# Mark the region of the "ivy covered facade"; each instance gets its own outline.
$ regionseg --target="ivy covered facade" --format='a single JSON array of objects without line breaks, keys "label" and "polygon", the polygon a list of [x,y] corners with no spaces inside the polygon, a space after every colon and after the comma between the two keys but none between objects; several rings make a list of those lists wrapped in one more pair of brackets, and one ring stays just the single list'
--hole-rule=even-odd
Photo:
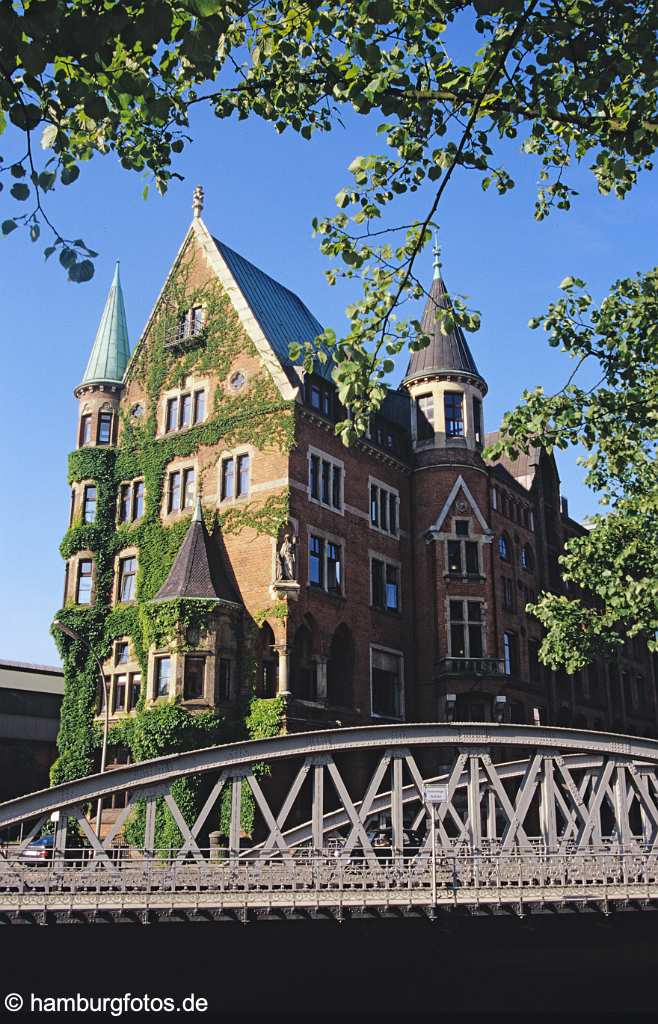
[{"label": "ivy covered facade", "polygon": [[[342,415],[327,363],[308,373],[290,360],[289,345],[313,339],[322,328],[299,298],[209,233],[198,209],[142,335],[131,354],[118,269],[77,396],[77,446],[68,459],[72,517],[60,549],[66,564],[65,602],[56,617],[74,629],[80,642],[56,634],[65,665],[66,687],[53,783],[97,771],[101,704],[96,657],[101,660],[109,689],[112,755],[120,761],[290,730],[406,720],[464,719],[538,721],[655,732],[657,702],[650,661],[643,644],[627,645],[621,655],[575,678],[547,672],[537,659],[542,627],[524,608],[542,589],[562,590],[558,559],[564,540],[584,529],[570,519],[560,496],[556,463],[542,451],[495,467],[483,462],[485,384],[461,331],[441,335],[434,312],[448,300],[437,269],[423,323],[432,344],[414,354],[400,389],[390,391],[366,438],[345,449],[333,428]],[[194,779],[180,782],[177,803],[192,814],[203,794]],[[177,843],[177,829],[162,807],[159,838],[166,845]],[[138,813],[129,827],[139,839]],[[243,827],[251,825],[247,801]]]}]

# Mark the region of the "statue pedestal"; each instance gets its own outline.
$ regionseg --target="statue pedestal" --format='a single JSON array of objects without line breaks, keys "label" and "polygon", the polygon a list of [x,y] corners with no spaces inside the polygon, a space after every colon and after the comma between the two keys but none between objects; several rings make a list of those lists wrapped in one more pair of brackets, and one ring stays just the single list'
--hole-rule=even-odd
[{"label": "statue pedestal", "polygon": [[277,580],[270,585],[270,593],[274,599],[288,598],[294,600],[298,600],[300,589],[300,585],[297,581],[291,580]]}]

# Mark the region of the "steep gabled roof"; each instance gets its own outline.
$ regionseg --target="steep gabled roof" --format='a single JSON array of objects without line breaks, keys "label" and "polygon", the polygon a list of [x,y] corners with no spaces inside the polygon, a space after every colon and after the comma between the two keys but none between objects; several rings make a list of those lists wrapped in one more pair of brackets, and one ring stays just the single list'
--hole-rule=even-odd
[{"label": "steep gabled roof", "polygon": [[235,604],[240,603],[223,565],[218,551],[213,550],[213,545],[204,524],[200,499],[197,499],[194,514],[182,544],[175,558],[165,582],[153,600],[160,601],[175,599],[214,599],[228,601]]},{"label": "steep gabled roof", "polygon": [[[213,237],[213,241],[231,273],[247,304],[260,325],[264,335],[283,366],[293,366],[289,353],[289,346],[294,342],[312,341],[323,331],[323,327],[298,296],[220,240]],[[315,372],[327,379],[331,379],[331,366],[329,361],[323,363],[317,362]]]},{"label": "steep gabled roof", "polygon": [[461,327],[457,324],[448,334],[442,333],[437,316],[438,309],[451,309],[451,302],[443,280],[437,267],[421,322],[422,332],[430,338],[430,343],[424,348],[413,353],[409,362],[403,383],[428,374],[457,371],[474,375],[484,382],[480,374]]},{"label": "steep gabled roof", "polygon": [[119,273],[119,264],[117,261],[113,279],[102,316],[82,380],[81,384],[100,383],[120,383],[123,379],[130,355],[130,347],[125,309]]}]

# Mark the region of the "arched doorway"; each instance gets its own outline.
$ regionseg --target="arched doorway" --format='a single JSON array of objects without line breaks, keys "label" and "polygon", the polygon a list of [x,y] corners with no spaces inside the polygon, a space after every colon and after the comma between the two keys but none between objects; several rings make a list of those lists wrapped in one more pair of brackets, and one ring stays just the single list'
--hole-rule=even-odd
[{"label": "arched doorway", "polygon": [[349,707],[353,705],[354,643],[350,629],[344,623],[336,628],[331,641],[327,666],[327,699],[329,704],[342,707]]},{"label": "arched doorway", "polygon": [[265,622],[260,631],[261,690],[263,697],[275,697],[278,690],[278,658],[275,649],[275,639],[272,627]]}]

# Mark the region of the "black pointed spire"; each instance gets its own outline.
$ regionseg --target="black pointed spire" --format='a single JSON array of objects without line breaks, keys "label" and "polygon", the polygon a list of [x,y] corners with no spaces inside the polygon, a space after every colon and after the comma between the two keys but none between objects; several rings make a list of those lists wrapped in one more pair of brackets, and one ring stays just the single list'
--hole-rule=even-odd
[{"label": "black pointed spire", "polygon": [[403,383],[407,383],[417,377],[438,373],[463,372],[478,377],[484,384],[484,380],[480,374],[461,327],[457,324],[447,335],[441,331],[437,313],[438,309],[451,309],[451,301],[440,273],[440,267],[435,253],[434,268],[434,277],[421,322],[422,333],[430,337],[430,343],[424,348],[413,353],[409,362]]},{"label": "black pointed spire", "polygon": [[214,599],[240,603],[217,551],[213,550],[212,541],[207,532],[203,519],[200,499],[197,498],[195,509],[188,531],[170,569],[167,579],[154,598],[155,601],[184,598],[191,599]]}]

